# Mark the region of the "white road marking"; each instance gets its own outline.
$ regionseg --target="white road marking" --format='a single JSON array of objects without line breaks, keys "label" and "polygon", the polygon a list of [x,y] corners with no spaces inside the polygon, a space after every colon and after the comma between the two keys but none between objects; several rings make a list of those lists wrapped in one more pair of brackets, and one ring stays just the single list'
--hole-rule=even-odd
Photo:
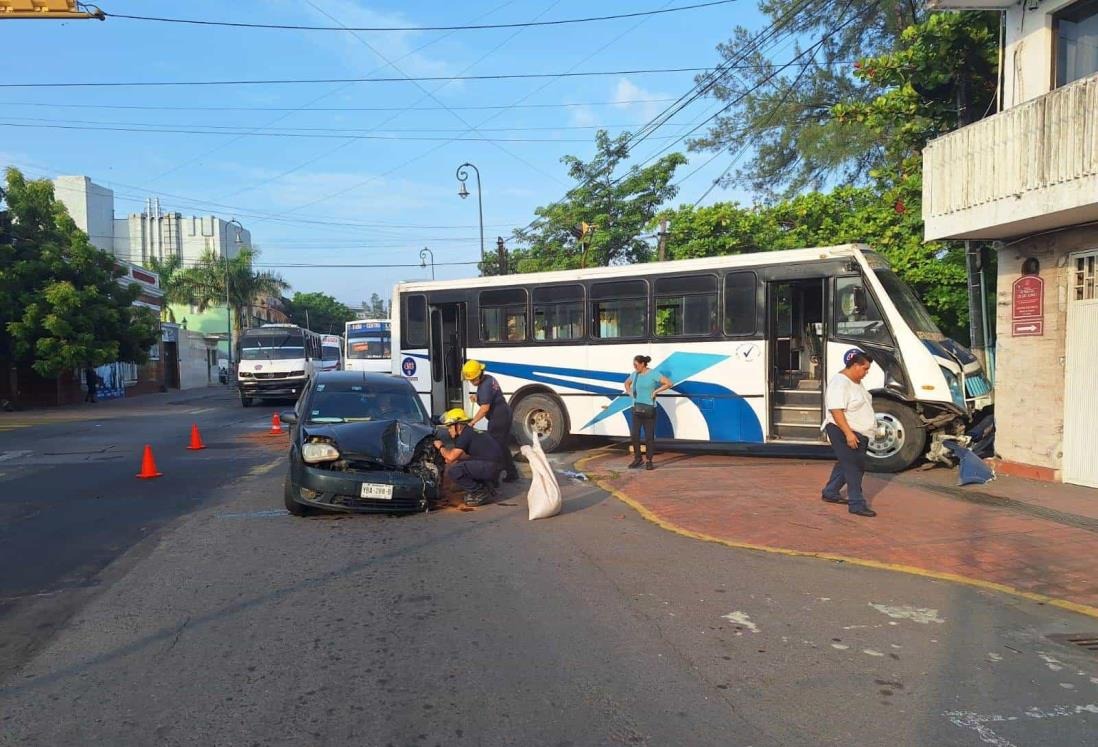
[{"label": "white road marking", "polygon": [[[999,747],[1018,747],[1016,744],[996,734],[988,724],[1020,721],[1020,716],[983,715],[970,711],[951,711],[944,714],[955,726],[975,731],[982,742]],[[1043,710],[1034,706],[1023,712],[1022,717],[1033,719],[1045,719],[1077,716],[1084,714],[1098,714],[1098,705],[1088,703],[1087,705],[1059,706]]]},{"label": "white road marking", "polygon": [[[759,629],[757,625],[751,621],[749,617],[746,613],[738,611],[734,611],[720,617],[749,630],[753,633],[758,633]],[[737,631],[737,635],[741,635],[742,631]]]},{"label": "white road marking", "polygon": [[894,606],[881,604],[869,603],[870,607],[894,619],[909,619],[916,623],[925,624],[932,622],[941,624],[946,621],[939,617],[937,609],[921,608],[906,605]]}]

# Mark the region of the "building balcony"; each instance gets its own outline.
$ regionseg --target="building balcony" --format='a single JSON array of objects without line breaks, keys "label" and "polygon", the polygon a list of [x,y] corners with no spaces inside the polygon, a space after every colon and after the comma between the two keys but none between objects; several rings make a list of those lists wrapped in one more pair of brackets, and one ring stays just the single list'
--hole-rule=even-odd
[{"label": "building balcony", "polygon": [[1072,83],[930,142],[923,152],[923,213],[926,240],[953,239],[1007,239],[1098,220],[1098,74]]}]

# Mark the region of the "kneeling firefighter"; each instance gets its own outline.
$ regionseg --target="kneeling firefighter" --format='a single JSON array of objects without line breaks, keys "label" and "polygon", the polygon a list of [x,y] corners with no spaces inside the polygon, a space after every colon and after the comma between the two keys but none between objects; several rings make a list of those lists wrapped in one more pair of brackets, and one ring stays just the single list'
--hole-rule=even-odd
[{"label": "kneeling firefighter", "polygon": [[506,473],[504,482],[515,482],[519,477],[510,448],[512,417],[512,411],[503,394],[501,388],[495,378],[485,373],[485,364],[475,360],[469,360],[462,366],[462,376],[476,387],[476,392],[470,395],[470,399],[479,406],[478,410],[470,420],[468,425],[473,426],[482,419],[487,419],[487,431],[502,449],[502,467]]},{"label": "kneeling firefighter", "polygon": [[464,502],[471,507],[483,504],[493,491],[502,466],[503,452],[492,437],[478,432],[470,426],[470,419],[462,409],[456,408],[446,412],[441,423],[446,426],[453,443],[453,448],[446,448],[440,439],[433,442],[447,463],[447,473],[465,493]]}]

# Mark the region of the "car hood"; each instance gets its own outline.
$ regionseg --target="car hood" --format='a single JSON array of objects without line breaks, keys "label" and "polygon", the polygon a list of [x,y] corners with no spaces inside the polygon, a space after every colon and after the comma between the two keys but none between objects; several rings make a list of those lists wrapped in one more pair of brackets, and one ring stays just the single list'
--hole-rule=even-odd
[{"label": "car hood", "polygon": [[435,433],[433,427],[422,423],[410,423],[398,420],[380,420],[376,421],[330,424],[304,425],[305,438],[316,437],[331,439],[344,457],[369,459],[394,467],[405,467],[413,460],[418,444]]}]

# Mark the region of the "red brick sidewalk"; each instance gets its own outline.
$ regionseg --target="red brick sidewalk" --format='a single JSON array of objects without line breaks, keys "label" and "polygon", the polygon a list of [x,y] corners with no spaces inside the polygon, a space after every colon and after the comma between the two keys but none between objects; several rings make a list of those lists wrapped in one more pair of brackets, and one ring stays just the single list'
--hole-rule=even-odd
[{"label": "red brick sidewalk", "polygon": [[956,473],[944,471],[867,476],[866,493],[879,517],[868,519],[849,515],[845,506],[822,503],[819,492],[833,466],[830,462],[756,457],[657,455],[655,472],[625,469],[630,457],[621,451],[603,452],[580,462],[580,468],[660,525],[703,539],[768,550],[843,559],[975,584],[1062,606],[1098,617],[1098,575],[1094,571],[1098,548],[1098,490],[1001,478],[985,486],[956,487]]}]

